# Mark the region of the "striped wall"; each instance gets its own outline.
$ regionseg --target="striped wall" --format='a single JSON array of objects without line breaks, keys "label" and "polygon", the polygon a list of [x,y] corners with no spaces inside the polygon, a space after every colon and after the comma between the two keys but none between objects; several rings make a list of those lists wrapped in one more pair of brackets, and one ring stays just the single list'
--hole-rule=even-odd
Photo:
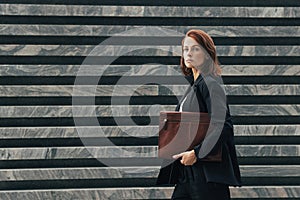
[{"label": "striped wall", "polygon": [[154,183],[159,170],[159,162],[156,158],[157,146],[158,116],[159,110],[173,110],[186,85],[180,74],[179,63],[180,42],[183,34],[190,29],[201,29],[209,33],[215,41],[223,72],[223,78],[234,123],[238,156],[244,185],[240,188],[230,188],[233,199],[300,199],[300,119],[299,115],[300,107],[300,2],[294,0],[228,1],[154,1],[120,0],[110,1],[48,0],[40,1],[0,0],[0,199],[169,199],[172,192],[173,187],[157,187]]}]

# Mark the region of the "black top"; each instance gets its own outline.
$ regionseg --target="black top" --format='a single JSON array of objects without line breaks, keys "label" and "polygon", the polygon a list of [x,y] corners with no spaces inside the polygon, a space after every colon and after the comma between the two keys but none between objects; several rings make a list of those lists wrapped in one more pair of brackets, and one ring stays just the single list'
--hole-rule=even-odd
[{"label": "black top", "polygon": [[[241,180],[239,168],[236,155],[233,133],[233,126],[228,105],[226,99],[225,91],[223,88],[221,77],[204,76],[200,75],[194,82],[192,77],[187,77],[190,83],[190,85],[176,107],[176,111],[178,111],[181,103],[186,96],[186,98],[181,111],[194,112],[208,112],[211,118],[211,123],[207,135],[202,143],[194,147],[197,158],[197,162],[191,166],[184,166],[177,160],[165,167],[161,168],[157,181],[157,184],[176,184],[178,181],[178,177],[184,177],[189,176],[189,179],[197,179],[199,172],[204,173],[207,181],[212,182],[221,183],[234,186],[241,186]],[[222,162],[206,162],[201,160],[215,148],[221,147],[222,149]],[[179,176],[180,174],[184,176]]]}]

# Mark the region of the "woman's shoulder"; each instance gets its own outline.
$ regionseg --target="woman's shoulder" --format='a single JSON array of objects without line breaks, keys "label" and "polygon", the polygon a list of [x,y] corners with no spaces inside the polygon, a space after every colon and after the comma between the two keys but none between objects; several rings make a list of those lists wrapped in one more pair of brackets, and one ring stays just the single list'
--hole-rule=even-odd
[{"label": "woman's shoulder", "polygon": [[218,86],[223,85],[223,82],[221,77],[217,77],[210,75],[199,75],[201,76],[197,82],[197,79],[194,85],[197,86],[205,87]]},{"label": "woman's shoulder", "polygon": [[200,81],[196,81],[194,85],[194,90],[198,90],[201,91],[202,94],[208,93],[212,91],[219,91],[223,93],[225,92],[224,89],[224,85],[222,81],[221,77],[216,77],[209,75],[205,76],[203,76]]},{"label": "woman's shoulder", "polygon": [[203,78],[207,84],[222,84],[222,77],[220,76],[206,75],[207,76],[203,76]]}]

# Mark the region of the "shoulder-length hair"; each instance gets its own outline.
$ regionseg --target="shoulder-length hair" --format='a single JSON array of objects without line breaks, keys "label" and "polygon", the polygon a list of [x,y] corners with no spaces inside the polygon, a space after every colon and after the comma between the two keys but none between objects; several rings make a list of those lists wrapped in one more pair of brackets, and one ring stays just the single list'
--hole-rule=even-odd
[{"label": "shoulder-length hair", "polygon": [[[191,30],[186,33],[186,34],[182,41],[182,53],[183,51],[184,41],[186,37],[190,37],[194,39],[205,51],[205,54],[207,54],[210,56],[207,56],[202,66],[197,66],[197,68],[205,75],[221,76],[221,69],[217,56],[216,52],[216,48],[212,39],[208,34],[201,30]],[[180,62],[181,69],[184,75],[189,76],[193,74],[191,68],[187,68],[187,67],[184,62],[183,54],[182,54]]]}]

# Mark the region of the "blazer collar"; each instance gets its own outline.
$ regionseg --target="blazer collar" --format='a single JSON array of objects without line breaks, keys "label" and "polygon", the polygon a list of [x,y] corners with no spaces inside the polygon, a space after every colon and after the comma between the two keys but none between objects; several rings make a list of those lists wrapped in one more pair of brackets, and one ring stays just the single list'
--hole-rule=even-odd
[{"label": "blazer collar", "polygon": [[203,79],[203,77],[201,73],[194,82],[193,85],[198,85]]}]

